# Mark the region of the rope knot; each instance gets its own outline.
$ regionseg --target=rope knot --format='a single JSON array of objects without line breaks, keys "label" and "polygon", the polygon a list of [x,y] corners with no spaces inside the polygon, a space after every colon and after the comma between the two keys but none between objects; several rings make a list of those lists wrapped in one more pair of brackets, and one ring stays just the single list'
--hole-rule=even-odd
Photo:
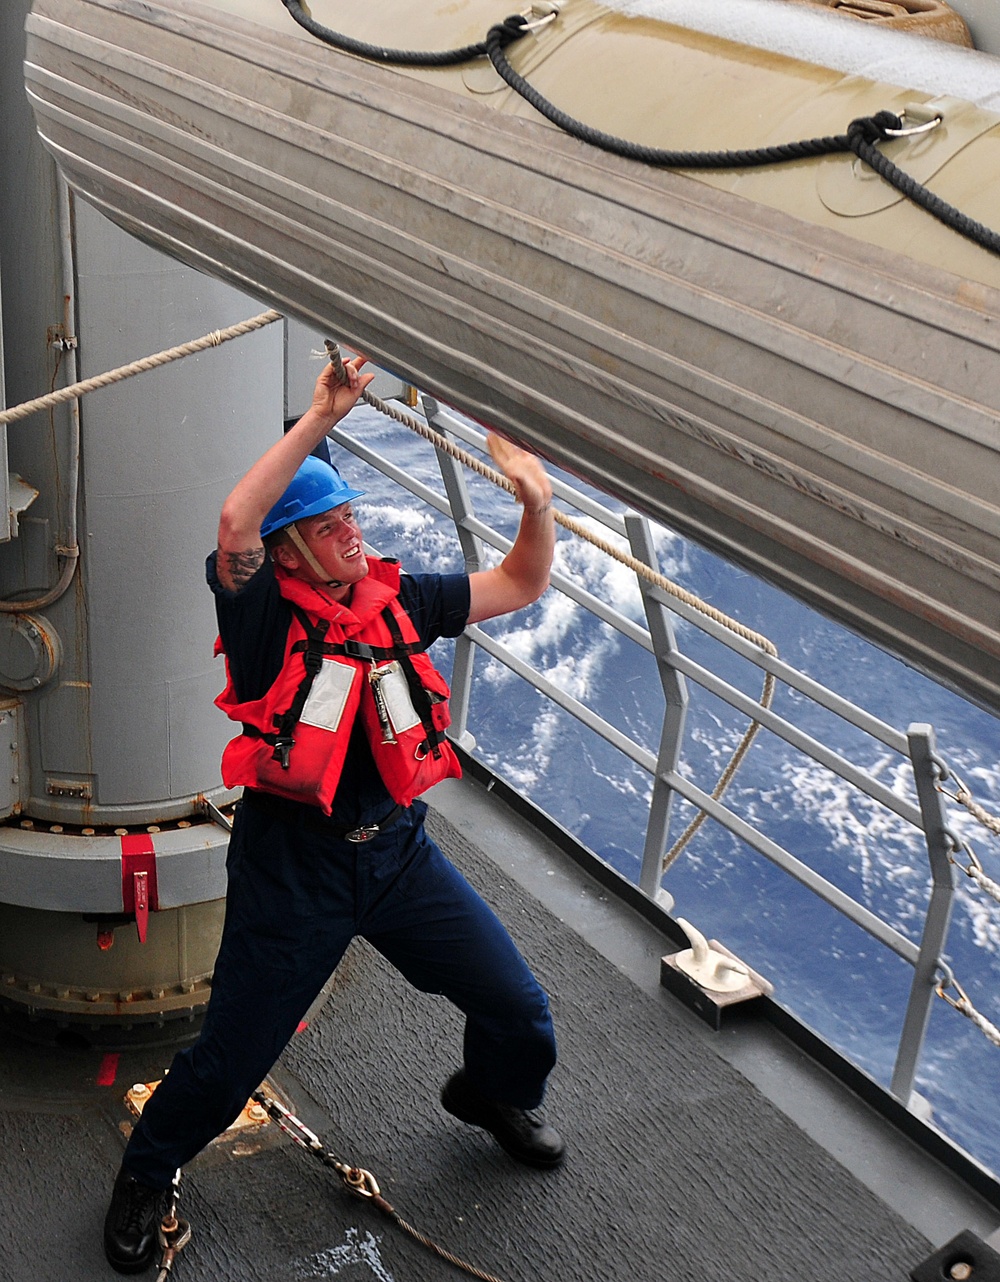
[{"label": "rope knot", "polygon": [[505,47],[519,39],[526,34],[527,19],[520,14],[513,14],[491,28],[489,35],[496,34],[501,48]]},{"label": "rope knot", "polygon": [[871,145],[888,137],[887,130],[897,130],[902,128],[902,122],[899,117],[888,111],[880,111],[873,116],[857,118],[850,123],[847,129],[847,136],[852,142],[859,138]]}]

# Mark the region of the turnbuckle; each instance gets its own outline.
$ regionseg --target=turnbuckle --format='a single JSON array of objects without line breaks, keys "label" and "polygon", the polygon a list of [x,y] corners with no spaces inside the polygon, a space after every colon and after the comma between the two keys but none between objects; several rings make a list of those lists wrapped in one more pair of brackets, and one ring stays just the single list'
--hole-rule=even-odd
[{"label": "turnbuckle", "polygon": [[372,1174],[363,1168],[353,1167],[346,1168],[338,1167],[339,1172],[346,1187],[357,1196],[370,1199],[380,1197],[380,1187]]},{"label": "turnbuckle", "polygon": [[191,1240],[192,1232],[189,1222],[171,1213],[163,1218],[158,1230],[158,1239],[162,1252],[161,1265],[155,1282],[166,1282],[177,1254]]},{"label": "turnbuckle", "polygon": [[304,1123],[277,1100],[267,1095],[261,1088],[251,1093],[251,1098],[262,1107],[283,1132],[299,1145],[319,1154],[324,1152],[323,1146],[320,1140]]}]

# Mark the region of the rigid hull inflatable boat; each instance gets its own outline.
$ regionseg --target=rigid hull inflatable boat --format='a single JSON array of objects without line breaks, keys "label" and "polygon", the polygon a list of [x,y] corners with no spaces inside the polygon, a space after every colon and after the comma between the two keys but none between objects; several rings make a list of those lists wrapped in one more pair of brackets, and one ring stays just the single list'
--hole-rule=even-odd
[{"label": "rigid hull inflatable boat", "polygon": [[[992,708],[1000,705],[997,595],[1000,523],[995,497],[1000,258],[919,209],[850,153],[747,169],[675,172],[607,153],[553,128],[480,57],[451,68],[390,67],[328,47],[295,23],[280,0],[38,0],[29,19],[27,84],[41,134],[74,186],[121,226],[174,255],[339,336],[411,379],[646,511],[752,567]],[[977,223],[1000,227],[1000,203],[985,176],[998,172],[1000,64],[992,55],[779,1],[708,7],[708,18],[735,17],[764,44],[777,29],[811,61],[642,15],[574,1],[529,15],[530,33],[507,49],[510,65],[562,111],[610,134],[655,147],[720,150],[842,134],[852,119],[885,110],[937,127],[883,144],[898,166]],[[468,0],[437,13],[409,4],[316,1],[312,19],[352,37],[402,49],[448,49],[477,41],[508,13],[498,0]]]}]

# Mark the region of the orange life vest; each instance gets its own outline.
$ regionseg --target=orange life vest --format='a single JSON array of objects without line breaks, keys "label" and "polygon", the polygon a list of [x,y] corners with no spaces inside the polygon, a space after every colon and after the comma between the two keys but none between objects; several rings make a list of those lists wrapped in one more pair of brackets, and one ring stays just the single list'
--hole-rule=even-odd
[{"label": "orange life vest", "polygon": [[227,669],[227,687],[215,702],[230,718],[243,724],[243,733],[226,745],[221,774],[226,787],[249,787],[319,807],[329,815],[356,716],[360,716],[379,773],[391,797],[402,806],[440,780],[461,775],[460,763],[443,733],[450,722],[447,683],[431,664],[410,618],[398,601],[399,567],[395,561],[371,561],[368,575],[353,587],[349,605],[332,601],[319,585],[308,584],[275,566],[277,584],[292,610],[282,669],[263,698],[239,703]]}]

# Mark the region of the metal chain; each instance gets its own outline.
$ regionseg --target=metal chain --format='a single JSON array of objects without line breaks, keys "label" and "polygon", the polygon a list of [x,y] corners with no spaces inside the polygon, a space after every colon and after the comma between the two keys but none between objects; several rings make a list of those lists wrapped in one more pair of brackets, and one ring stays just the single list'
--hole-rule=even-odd
[{"label": "metal chain", "polygon": [[382,1194],[375,1177],[365,1169],[345,1163],[324,1147],[319,1137],[278,1101],[267,1095],[261,1088],[251,1096],[293,1141],[311,1153],[324,1165],[336,1171],[349,1192],[370,1201],[402,1230],[440,1258],[483,1282],[503,1282],[495,1275],[481,1270],[445,1249],[404,1220]]}]

